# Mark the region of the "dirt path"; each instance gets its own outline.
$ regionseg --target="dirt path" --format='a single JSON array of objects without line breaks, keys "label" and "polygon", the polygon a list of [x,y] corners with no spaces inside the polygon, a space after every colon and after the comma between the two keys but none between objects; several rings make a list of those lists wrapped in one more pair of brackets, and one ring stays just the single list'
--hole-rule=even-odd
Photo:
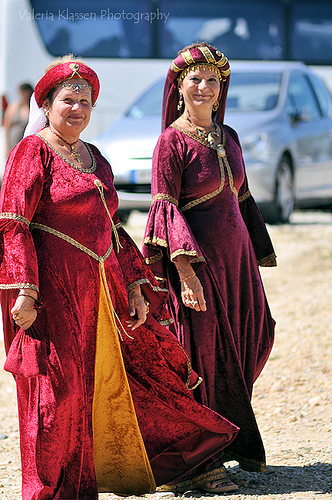
[{"label": "dirt path", "polygon": [[[269,360],[255,387],[253,404],[266,449],[268,466],[266,474],[245,473],[237,470],[236,464],[229,464],[230,470],[241,485],[239,491],[228,495],[234,500],[270,500],[289,499],[303,500],[332,499],[332,248],[332,215],[325,213],[294,214],[291,225],[268,227],[278,255],[278,268],[262,269],[262,276],[272,312],[277,322],[276,342]],[[0,369],[0,500],[20,500],[20,470],[15,389],[11,376]],[[140,246],[145,219],[143,215],[134,214],[129,221],[128,230]],[[100,500],[118,499],[115,495],[100,494]],[[151,500],[172,496],[167,494],[149,495]],[[0,344],[0,366],[4,365],[3,346]],[[194,493],[185,496],[208,496]]]}]

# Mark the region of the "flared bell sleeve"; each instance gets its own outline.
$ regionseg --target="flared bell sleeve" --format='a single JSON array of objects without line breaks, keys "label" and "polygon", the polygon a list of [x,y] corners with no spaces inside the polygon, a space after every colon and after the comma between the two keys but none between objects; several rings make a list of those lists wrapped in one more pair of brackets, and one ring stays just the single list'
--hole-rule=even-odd
[{"label": "flared bell sleeve", "polygon": [[44,178],[43,155],[47,154],[41,143],[40,139],[34,136],[29,136],[18,144],[9,155],[2,184],[0,198],[0,289],[14,289],[27,288],[39,291],[38,265],[34,242],[29,227],[42,193]]},{"label": "flared bell sleeve", "polygon": [[173,141],[161,134],[153,154],[152,165],[152,182],[151,186],[152,202],[149,212],[144,237],[143,256],[158,279],[165,279],[167,262],[174,262],[178,255],[186,255],[191,264],[196,272],[205,265],[205,260],[192,232],[184,216],[179,207],[179,201],[181,186],[182,171],[186,168],[184,160],[186,145],[177,135]]},{"label": "flared bell sleeve", "polygon": [[167,324],[171,323],[170,316],[165,307],[168,297],[168,290],[160,283],[156,279],[152,272],[147,265],[141,252],[126,230],[122,227],[117,214],[113,216],[114,229],[114,240],[115,238],[114,246],[116,250],[115,254],[121,269],[126,288],[128,292],[137,285],[140,285],[144,297],[149,302],[151,315],[160,323]]},{"label": "flared bell sleeve", "polygon": [[[238,199],[240,211],[249,233],[255,252],[256,257],[259,265],[263,267],[272,267],[277,265],[276,256],[271,239],[267,230],[266,225],[260,212],[255,200],[250,191],[246,174],[238,193]],[[227,130],[238,145],[241,148],[240,142],[237,133],[231,127],[227,126]]]}]

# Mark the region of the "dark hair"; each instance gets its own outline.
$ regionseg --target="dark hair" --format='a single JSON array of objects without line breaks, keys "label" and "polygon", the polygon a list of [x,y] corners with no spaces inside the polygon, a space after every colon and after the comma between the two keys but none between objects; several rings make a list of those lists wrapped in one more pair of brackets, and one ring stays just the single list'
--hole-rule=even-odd
[{"label": "dark hair", "polygon": [[33,86],[29,83],[22,83],[21,85],[20,83],[19,90],[22,91],[28,91],[30,92],[30,96],[34,91],[34,90]]},{"label": "dark hair", "polygon": [[[207,42],[203,41],[201,42],[197,41],[197,42],[191,44],[181,49],[178,53],[178,55],[179,55],[184,52],[193,48],[196,48],[202,46],[206,46],[204,47],[211,46]],[[217,50],[214,46],[213,48]]]}]

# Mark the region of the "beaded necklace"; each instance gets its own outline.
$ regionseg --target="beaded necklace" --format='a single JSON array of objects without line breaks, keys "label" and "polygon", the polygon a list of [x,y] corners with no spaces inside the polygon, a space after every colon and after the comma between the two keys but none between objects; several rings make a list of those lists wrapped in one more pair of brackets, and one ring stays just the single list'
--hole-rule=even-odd
[{"label": "beaded necklace", "polygon": [[75,158],[80,165],[84,165],[80,157],[80,153],[79,152],[75,150],[74,145],[80,140],[78,139],[72,143],[70,143],[67,141],[61,136],[50,126],[49,127],[50,131],[57,137],[70,147],[71,154],[69,155],[74,158]]},{"label": "beaded necklace", "polygon": [[223,157],[226,153],[223,144],[216,144],[215,139],[214,141],[213,134],[218,138],[220,135],[220,129],[219,125],[215,122],[213,122],[214,126],[214,131],[207,133],[205,129],[200,128],[193,123],[192,122],[189,117],[184,117],[184,113],[182,116],[183,120],[187,122],[197,133],[199,137],[203,138],[209,145],[212,149],[216,150],[219,157]]}]

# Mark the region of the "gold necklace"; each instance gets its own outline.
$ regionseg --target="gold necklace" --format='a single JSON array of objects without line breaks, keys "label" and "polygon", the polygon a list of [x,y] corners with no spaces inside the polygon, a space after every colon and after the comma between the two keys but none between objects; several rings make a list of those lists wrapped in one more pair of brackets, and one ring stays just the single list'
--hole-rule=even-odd
[{"label": "gold necklace", "polygon": [[222,157],[226,155],[226,153],[223,144],[216,144],[214,139],[213,136],[214,135],[218,138],[220,135],[220,129],[219,125],[215,122],[213,122],[214,124],[214,131],[207,133],[204,129],[200,128],[193,123],[191,121],[189,117],[184,117],[184,114],[182,114],[182,117],[184,121],[185,121],[197,132],[198,136],[203,138],[209,145],[212,149],[216,150],[217,153],[219,157]]},{"label": "gold necklace", "polygon": [[72,143],[70,143],[67,141],[61,136],[50,126],[49,127],[50,131],[57,137],[70,147],[71,154],[69,155],[74,158],[75,158],[80,165],[84,165],[80,157],[80,153],[79,152],[75,150],[74,145],[80,140],[78,139]]}]

